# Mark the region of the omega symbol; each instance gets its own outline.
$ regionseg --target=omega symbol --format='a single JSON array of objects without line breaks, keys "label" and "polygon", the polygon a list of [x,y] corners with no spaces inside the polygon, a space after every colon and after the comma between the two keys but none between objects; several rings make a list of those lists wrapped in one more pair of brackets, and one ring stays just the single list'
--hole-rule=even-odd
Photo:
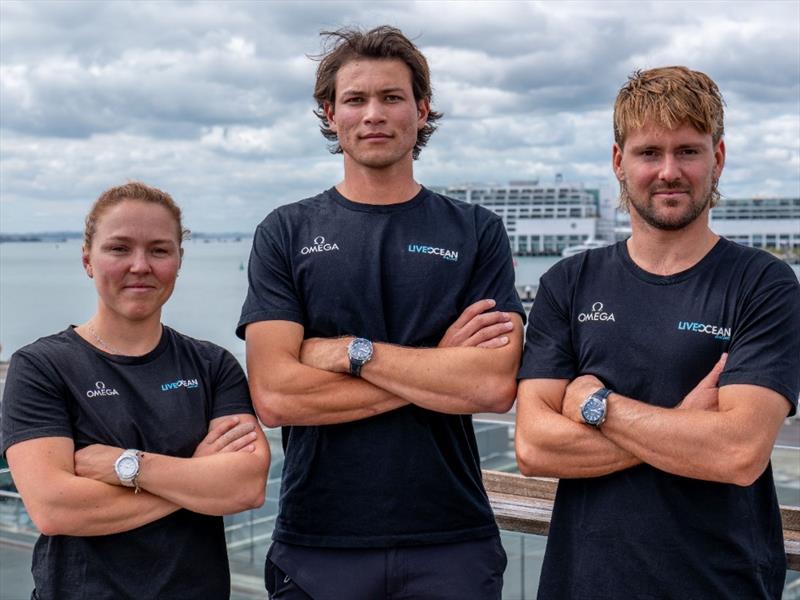
[{"label": "omega symbol", "polygon": [[95,387],[99,390],[102,390],[106,388],[106,386],[103,381],[98,381],[95,383]]},{"label": "omega symbol", "polygon": [[595,302],[592,306],[592,312],[601,312],[603,308],[603,303],[601,302]]},{"label": "omega symbol", "polygon": [[318,246],[324,244],[325,238],[322,236],[318,236],[314,238],[314,244]]}]

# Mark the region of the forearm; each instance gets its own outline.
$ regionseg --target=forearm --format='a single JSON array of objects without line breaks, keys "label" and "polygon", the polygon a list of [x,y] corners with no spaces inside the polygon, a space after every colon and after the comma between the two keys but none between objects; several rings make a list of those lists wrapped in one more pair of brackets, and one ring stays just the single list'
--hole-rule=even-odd
[{"label": "forearm", "polygon": [[641,463],[640,459],[622,448],[593,428],[572,421],[548,408],[543,408],[526,417],[524,423],[518,414],[515,441],[518,464],[521,472],[527,476],[540,476],[566,478],[598,477],[629,468]]},{"label": "forearm", "polygon": [[516,395],[516,381],[515,376],[519,360],[517,344],[495,349],[467,347],[443,348],[409,348],[384,344],[375,344],[373,359],[362,368],[362,378],[379,387],[423,408],[451,414],[470,414],[480,412],[508,412]]},{"label": "forearm", "polygon": [[163,498],[144,492],[135,495],[133,489],[108,484],[98,481],[65,473],[59,473],[48,477],[44,483],[49,491],[43,494],[36,494],[35,498],[27,494],[22,494],[24,502],[32,519],[44,535],[92,536],[113,534],[131,530],[153,522],[178,510],[179,506]]},{"label": "forearm", "polygon": [[371,417],[407,405],[406,401],[385,390],[379,388],[366,381],[344,374],[325,371],[307,366],[288,358],[269,373],[269,381],[258,382],[257,377],[251,377],[251,391],[256,409],[263,423],[271,427],[287,425],[324,425],[348,422]]},{"label": "forearm", "polygon": [[719,410],[667,409],[653,406],[613,393],[609,398],[608,418],[601,428],[605,437],[654,467],[673,474],[699,479],[744,485],[749,485],[765,469],[781,418],[766,420],[765,415],[754,412],[751,406],[747,412],[727,407],[721,402]]},{"label": "forearm", "polygon": [[231,514],[263,505],[268,465],[265,443],[253,452],[236,452],[189,458],[179,458],[146,452],[142,456],[138,481],[141,488],[182,507],[198,513],[214,515]]}]

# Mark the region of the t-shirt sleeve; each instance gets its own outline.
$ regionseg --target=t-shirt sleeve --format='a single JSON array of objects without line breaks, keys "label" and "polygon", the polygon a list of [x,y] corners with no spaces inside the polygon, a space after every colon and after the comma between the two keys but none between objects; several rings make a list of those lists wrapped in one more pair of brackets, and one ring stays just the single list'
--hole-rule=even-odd
[{"label": "t-shirt sleeve", "polygon": [[304,324],[303,312],[292,276],[289,253],[278,213],[273,211],[258,227],[255,234],[248,267],[248,290],[236,331],[238,337],[245,340],[245,330],[247,325],[254,322],[270,320],[287,320]]},{"label": "t-shirt sleeve", "polygon": [[5,386],[2,399],[2,411],[0,429],[0,453],[4,455],[8,448],[17,443],[32,439],[46,437],[63,437],[74,438],[67,403],[68,394],[58,375],[45,368],[32,358],[18,351],[12,357],[7,373]]},{"label": "t-shirt sleeve", "polygon": [[[800,285],[790,272],[791,279],[784,277],[754,294],[743,308],[732,335],[726,367],[720,378],[720,387],[733,384],[748,384],[766,387],[783,395],[791,405],[791,414],[795,414],[800,390]],[[771,266],[777,270],[782,270],[783,265]]]},{"label": "t-shirt sleeve", "polygon": [[224,350],[219,357],[214,379],[213,394],[213,406],[211,414],[211,419],[234,414],[254,414],[248,384],[242,367],[229,351]]},{"label": "t-shirt sleeve", "polygon": [[496,300],[496,310],[520,313],[524,323],[526,316],[515,286],[515,277],[510,245],[506,232],[501,220],[492,214],[491,217],[479,233],[479,250],[476,264],[471,277],[466,300],[462,310],[481,299],[492,298]]},{"label": "t-shirt sleeve", "polygon": [[[571,329],[569,323],[569,314],[567,308],[556,300],[557,296],[544,276],[538,288],[528,323],[523,357],[517,379],[549,378],[556,379],[573,379],[577,374],[577,359],[571,337]],[[566,290],[561,290],[562,297],[566,297]]]}]

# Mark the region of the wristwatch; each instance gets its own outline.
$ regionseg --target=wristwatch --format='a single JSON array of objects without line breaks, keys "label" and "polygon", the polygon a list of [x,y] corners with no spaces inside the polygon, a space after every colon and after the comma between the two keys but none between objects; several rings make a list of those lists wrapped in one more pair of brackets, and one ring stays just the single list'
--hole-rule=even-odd
[{"label": "wristwatch", "polygon": [[350,373],[354,376],[360,376],[361,368],[373,357],[373,345],[371,341],[364,338],[354,338],[348,345],[348,355],[350,363]]},{"label": "wristwatch", "polygon": [[581,405],[580,410],[581,416],[586,424],[596,427],[600,427],[606,419],[607,413],[607,398],[613,391],[607,388],[600,388],[587,397]]},{"label": "wristwatch", "polygon": [[134,449],[127,449],[122,452],[115,462],[114,469],[122,485],[128,487],[133,487],[137,494],[140,490],[138,483],[138,477],[140,470],[140,462],[142,455],[141,451]]}]

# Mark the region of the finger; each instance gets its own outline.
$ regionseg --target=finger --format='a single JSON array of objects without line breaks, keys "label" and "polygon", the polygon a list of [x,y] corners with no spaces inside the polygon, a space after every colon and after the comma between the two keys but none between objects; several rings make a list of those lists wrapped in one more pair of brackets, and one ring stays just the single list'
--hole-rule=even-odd
[{"label": "finger", "polygon": [[224,447],[219,450],[219,453],[232,452],[236,452],[253,443],[256,438],[256,433],[253,431],[232,441]]},{"label": "finger", "polygon": [[505,336],[501,336],[499,337],[495,337],[479,344],[477,347],[482,348],[497,348],[505,346],[509,343],[509,338]]},{"label": "finger", "polygon": [[510,322],[510,317],[508,313],[497,311],[491,311],[493,312],[484,313],[475,317],[462,328],[461,332],[466,336],[464,339],[471,337],[479,332],[483,329],[497,324]]},{"label": "finger", "polygon": [[221,436],[220,437],[215,444],[215,450],[219,451],[240,438],[254,431],[255,427],[255,423],[249,422],[247,423],[241,423]]},{"label": "finger", "polygon": [[451,327],[461,328],[475,317],[493,308],[496,304],[495,300],[491,299],[483,299],[474,303],[465,309],[459,317],[453,324]]},{"label": "finger", "polygon": [[466,341],[465,346],[477,346],[488,340],[508,334],[514,327],[513,322],[509,320],[485,326],[480,329]]},{"label": "finger", "polygon": [[227,419],[210,429],[203,441],[208,444],[212,444],[218,440],[221,436],[236,426],[239,422],[239,417],[232,417],[231,419]]},{"label": "finger", "polygon": [[723,353],[720,358],[709,373],[701,381],[702,387],[716,387],[720,377],[725,367],[728,355],[727,353]]}]

